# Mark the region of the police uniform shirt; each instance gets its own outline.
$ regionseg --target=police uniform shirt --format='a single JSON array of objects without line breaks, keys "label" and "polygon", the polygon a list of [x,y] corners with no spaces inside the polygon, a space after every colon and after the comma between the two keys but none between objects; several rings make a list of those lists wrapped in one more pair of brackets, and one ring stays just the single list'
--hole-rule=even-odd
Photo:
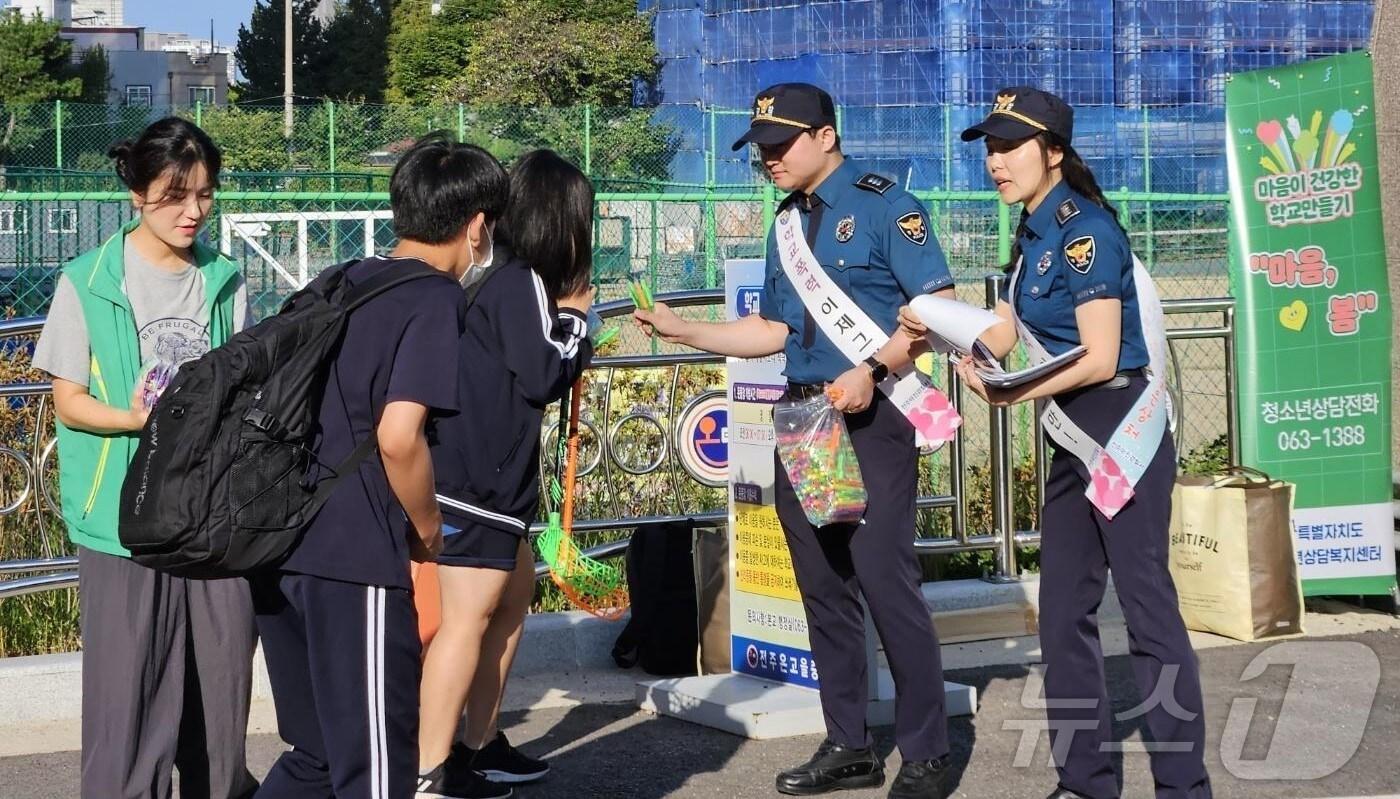
[{"label": "police uniform shirt", "polygon": [[[846,160],[809,195],[795,193],[783,201],[782,209],[796,206],[807,242],[828,276],[888,335],[896,329],[898,308],[917,295],[937,291],[953,283],[944,255],[931,229],[926,211],[913,196],[882,176],[863,173]],[[765,289],[759,313],[765,319],[786,324],[790,331],[785,343],[786,377],[793,383],[818,384],[831,381],[853,366],[808,315],[798,292],[785,275],[778,252],[775,229],[770,231],[767,249]]]},{"label": "police uniform shirt", "polygon": [[1060,354],[1082,343],[1075,313],[1077,306],[1096,299],[1113,298],[1122,301],[1122,338],[1117,367],[1119,371],[1145,367],[1149,359],[1142,335],[1129,241],[1110,212],[1073,191],[1066,182],[1059,183],[1033,212],[1023,219],[1020,240],[1022,259],[1015,300],[1015,312],[1051,355]]}]

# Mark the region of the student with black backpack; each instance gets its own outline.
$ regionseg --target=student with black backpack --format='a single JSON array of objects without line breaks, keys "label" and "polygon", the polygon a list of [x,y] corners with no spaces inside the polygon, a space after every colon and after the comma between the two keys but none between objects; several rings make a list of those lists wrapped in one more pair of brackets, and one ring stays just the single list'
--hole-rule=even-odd
[{"label": "student with black backpack", "polygon": [[[440,499],[449,528],[438,560],[443,620],[426,653],[421,693],[420,799],[496,799],[512,795],[505,783],[531,782],[547,774],[548,765],[515,749],[496,725],[502,694],[534,591],[534,559],[527,532],[537,513],[540,493],[540,435],[544,408],[558,400],[585,369],[593,353],[585,319],[591,304],[593,189],[583,172],[549,150],[524,154],[511,171],[509,204],[502,221],[495,266],[481,278],[468,311],[456,373],[464,413],[440,421],[432,451]],[[467,714],[463,739],[453,743],[464,709]]]},{"label": "student with black backpack", "polygon": [[254,604],[276,704],[280,736],[290,745],[265,779],[259,798],[407,799],[415,794],[420,645],[411,590],[409,560],[429,561],[441,550],[443,520],[434,497],[434,472],[425,430],[433,417],[459,409],[457,363],[465,298],[461,287],[491,255],[490,228],[507,203],[507,177],[498,162],[482,149],[430,136],[403,155],[390,178],[390,200],[399,243],[388,256],[369,257],[345,268],[343,279],[365,287],[390,274],[435,269],[438,275],[401,283],[373,297],[350,313],[327,375],[316,420],[319,437],[310,482],[338,479],[332,472],[373,436],[380,456],[364,458],[344,476],[276,571],[253,577]]},{"label": "student with black backpack", "polygon": [[119,493],[151,408],[178,370],[245,327],[248,297],[237,265],[195,239],[212,209],[222,154],[202,129],[173,116],[153,123],[134,141],[115,145],[109,153],[139,215],[98,247],[64,266],[34,356],[35,367],[51,374],[56,412],[62,512],[78,554],[83,653],[81,795],[85,799],[167,799],[172,791],[172,768],[179,770],[182,796],[224,799],[249,796],[258,785],[245,766],[245,739],[256,637],[248,588],[243,579],[193,580],[161,572],[135,561],[118,538]]}]

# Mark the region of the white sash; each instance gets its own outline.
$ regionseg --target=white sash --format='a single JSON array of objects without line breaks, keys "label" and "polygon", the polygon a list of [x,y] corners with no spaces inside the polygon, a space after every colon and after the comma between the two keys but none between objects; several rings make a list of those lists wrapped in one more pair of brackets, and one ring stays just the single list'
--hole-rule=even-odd
[{"label": "white sash", "polygon": [[[1134,403],[1132,409],[1119,423],[1106,446],[1102,446],[1085,433],[1051,398],[1045,401],[1041,420],[1047,434],[1062,448],[1070,452],[1085,465],[1091,478],[1084,494],[1110,520],[1133,498],[1135,487],[1156,453],[1171,415],[1171,402],[1165,383],[1167,349],[1162,306],[1154,283],[1142,263],[1133,255],[1133,274],[1143,338],[1149,353],[1148,384]],[[1016,314],[1016,291],[1024,262],[1023,258],[1017,265],[1009,282],[1007,295],[1017,332],[1032,362],[1037,364],[1049,359],[1049,354]]]},{"label": "white sash", "polygon": [[[859,364],[879,351],[890,338],[848,297],[817,262],[802,232],[797,210],[789,207],[776,219],[776,235],[779,257],[786,276],[823,332],[852,364]],[[893,371],[878,387],[914,426],[919,446],[939,447],[953,439],[962,420],[945,395],[927,383],[911,364],[897,371]]]}]

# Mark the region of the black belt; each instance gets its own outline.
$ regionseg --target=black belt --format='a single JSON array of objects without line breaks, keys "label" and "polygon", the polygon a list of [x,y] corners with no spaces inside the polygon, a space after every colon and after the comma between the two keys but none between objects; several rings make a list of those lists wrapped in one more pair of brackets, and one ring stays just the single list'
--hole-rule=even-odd
[{"label": "black belt", "polygon": [[[1112,379],[1089,388],[1121,389],[1126,387],[1132,378],[1145,378],[1147,374],[1145,368],[1137,368],[1118,371]],[[789,382],[786,387],[787,397],[793,399],[808,399],[824,393],[826,388],[826,384],[809,384]]]},{"label": "black belt", "polygon": [[1134,368],[1136,369],[1121,370],[1117,372],[1113,378],[1093,387],[1113,390],[1125,388],[1129,385],[1131,379],[1136,378],[1146,378],[1146,368]]}]

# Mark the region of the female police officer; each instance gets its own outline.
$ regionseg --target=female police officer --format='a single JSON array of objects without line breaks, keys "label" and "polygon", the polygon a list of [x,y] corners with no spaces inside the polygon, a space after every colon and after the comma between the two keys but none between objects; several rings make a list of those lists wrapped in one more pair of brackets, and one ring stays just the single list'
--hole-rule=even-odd
[{"label": "female police officer", "polygon": [[[1110,568],[1127,622],[1133,666],[1143,703],[1124,717],[1145,716],[1156,796],[1195,799],[1212,795],[1203,760],[1204,729],[1198,667],[1181,617],[1167,563],[1168,527],[1176,458],[1158,359],[1166,357],[1158,299],[1145,271],[1136,271],[1126,235],[1088,168],[1071,146],[1073,111],[1058,96],[1019,86],[999,92],[990,116],[961,135],[966,142],[986,137],[986,165],[1003,203],[1025,206],[1013,251],[1013,273],[996,313],[1004,319],[980,339],[1000,358],[1021,338],[1034,361],[1063,353],[1082,343],[1088,351],[1079,360],[1027,385],[1001,390],[984,385],[968,358],[957,367],[967,385],[995,406],[1040,399],[1046,402],[1045,426],[1055,445],[1043,506],[1040,598],[1047,706],[1059,785],[1050,799],[1109,799],[1120,795],[1107,744],[1112,726],[1096,617]],[[900,321],[908,334],[924,332],[916,317],[904,308]]]}]

